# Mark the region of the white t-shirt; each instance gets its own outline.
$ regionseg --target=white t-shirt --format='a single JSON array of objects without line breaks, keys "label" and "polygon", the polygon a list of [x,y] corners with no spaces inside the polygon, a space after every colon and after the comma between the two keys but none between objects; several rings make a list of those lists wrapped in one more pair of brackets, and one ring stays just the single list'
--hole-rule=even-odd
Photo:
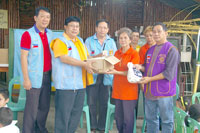
[{"label": "white t-shirt", "polygon": [[0,133],[20,133],[19,129],[15,124],[18,122],[16,121],[12,121],[12,123],[11,124],[4,127],[0,128]]}]

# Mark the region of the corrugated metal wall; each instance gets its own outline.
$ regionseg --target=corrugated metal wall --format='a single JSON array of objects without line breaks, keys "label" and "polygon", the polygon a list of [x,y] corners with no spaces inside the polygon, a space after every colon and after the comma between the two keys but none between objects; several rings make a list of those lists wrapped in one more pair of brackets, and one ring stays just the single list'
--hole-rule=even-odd
[{"label": "corrugated metal wall", "polygon": [[[81,37],[85,38],[94,34],[95,30],[95,23],[97,19],[106,18],[110,23],[110,32],[111,36],[114,36],[114,32],[120,28],[126,26],[132,28],[135,26],[142,26],[142,25],[146,26],[152,24],[157,21],[167,21],[179,11],[179,10],[172,8],[168,6],[164,5],[156,0],[0,0],[0,9],[8,9],[9,24],[9,28],[27,28],[31,27],[34,23],[33,17],[35,8],[39,6],[43,6],[47,7],[51,10],[52,16],[51,22],[49,28],[55,30],[62,30],[63,28],[65,18],[72,15],[80,17],[82,21],[81,26],[81,34],[80,32]],[[0,29],[0,47],[8,47],[8,29]],[[179,17],[175,19],[177,20],[183,19],[186,13]],[[82,4],[79,3],[82,2]]]}]

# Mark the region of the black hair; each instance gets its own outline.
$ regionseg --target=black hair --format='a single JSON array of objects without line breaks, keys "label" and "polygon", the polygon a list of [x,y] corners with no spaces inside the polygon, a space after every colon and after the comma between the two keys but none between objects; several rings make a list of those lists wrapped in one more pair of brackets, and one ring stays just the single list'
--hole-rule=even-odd
[{"label": "black hair", "polygon": [[13,118],[13,114],[11,110],[7,107],[1,107],[0,110],[0,124],[4,125],[2,126],[6,126],[10,124],[11,124]]},{"label": "black hair", "polygon": [[75,16],[69,16],[71,17],[67,17],[65,20],[65,21],[64,25],[68,25],[68,23],[73,22],[78,22],[80,25],[80,18],[79,18]]},{"label": "black hair", "polygon": [[192,104],[189,109],[189,115],[185,117],[184,122],[185,120],[185,125],[189,127],[188,117],[190,117],[195,120],[196,120],[197,122],[200,117],[200,104]]},{"label": "black hair", "polygon": [[96,23],[96,27],[98,27],[99,23],[103,22],[107,23],[108,28],[109,26],[109,22],[105,19],[99,19],[101,20],[97,20]]},{"label": "black hair", "polygon": [[6,99],[10,98],[9,97],[9,93],[7,89],[0,88],[0,94]]},{"label": "black hair", "polygon": [[43,10],[49,13],[50,13],[50,10],[48,8],[41,6],[35,9],[35,16],[38,16],[40,11]]},{"label": "black hair", "polygon": [[140,35],[140,33],[138,29],[136,28],[135,27],[132,31],[132,34],[134,32],[139,33],[139,37]]},{"label": "black hair", "polygon": [[164,29],[162,30],[167,31],[167,28],[165,24],[161,22],[157,22],[153,25],[153,30],[154,28],[154,27],[159,25]]}]

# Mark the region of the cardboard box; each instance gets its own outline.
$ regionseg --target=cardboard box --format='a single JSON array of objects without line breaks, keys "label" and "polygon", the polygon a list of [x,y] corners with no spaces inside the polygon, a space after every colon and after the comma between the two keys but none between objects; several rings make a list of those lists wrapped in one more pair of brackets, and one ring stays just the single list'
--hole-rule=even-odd
[{"label": "cardboard box", "polygon": [[0,64],[3,65],[8,65],[8,49],[2,48],[0,48],[0,56],[1,54],[0,60]]},{"label": "cardboard box", "polygon": [[120,62],[120,60],[114,56],[108,56],[104,57],[100,57],[88,59],[88,61],[92,61],[92,65],[95,69],[97,72],[98,73],[103,73],[107,71],[112,68],[114,68],[114,65],[119,62]]}]

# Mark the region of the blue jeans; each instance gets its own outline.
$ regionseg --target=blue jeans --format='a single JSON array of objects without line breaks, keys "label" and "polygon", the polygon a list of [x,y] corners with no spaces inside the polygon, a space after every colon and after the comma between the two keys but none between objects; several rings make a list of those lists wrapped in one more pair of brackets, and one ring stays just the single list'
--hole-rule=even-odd
[{"label": "blue jeans", "polygon": [[159,116],[161,117],[162,123],[161,122],[162,128],[162,133],[173,133],[174,114],[173,111],[173,97],[167,97],[165,98],[161,98],[157,100],[150,100],[146,98],[145,99],[145,111],[147,126],[147,133],[158,133],[159,131]]}]

